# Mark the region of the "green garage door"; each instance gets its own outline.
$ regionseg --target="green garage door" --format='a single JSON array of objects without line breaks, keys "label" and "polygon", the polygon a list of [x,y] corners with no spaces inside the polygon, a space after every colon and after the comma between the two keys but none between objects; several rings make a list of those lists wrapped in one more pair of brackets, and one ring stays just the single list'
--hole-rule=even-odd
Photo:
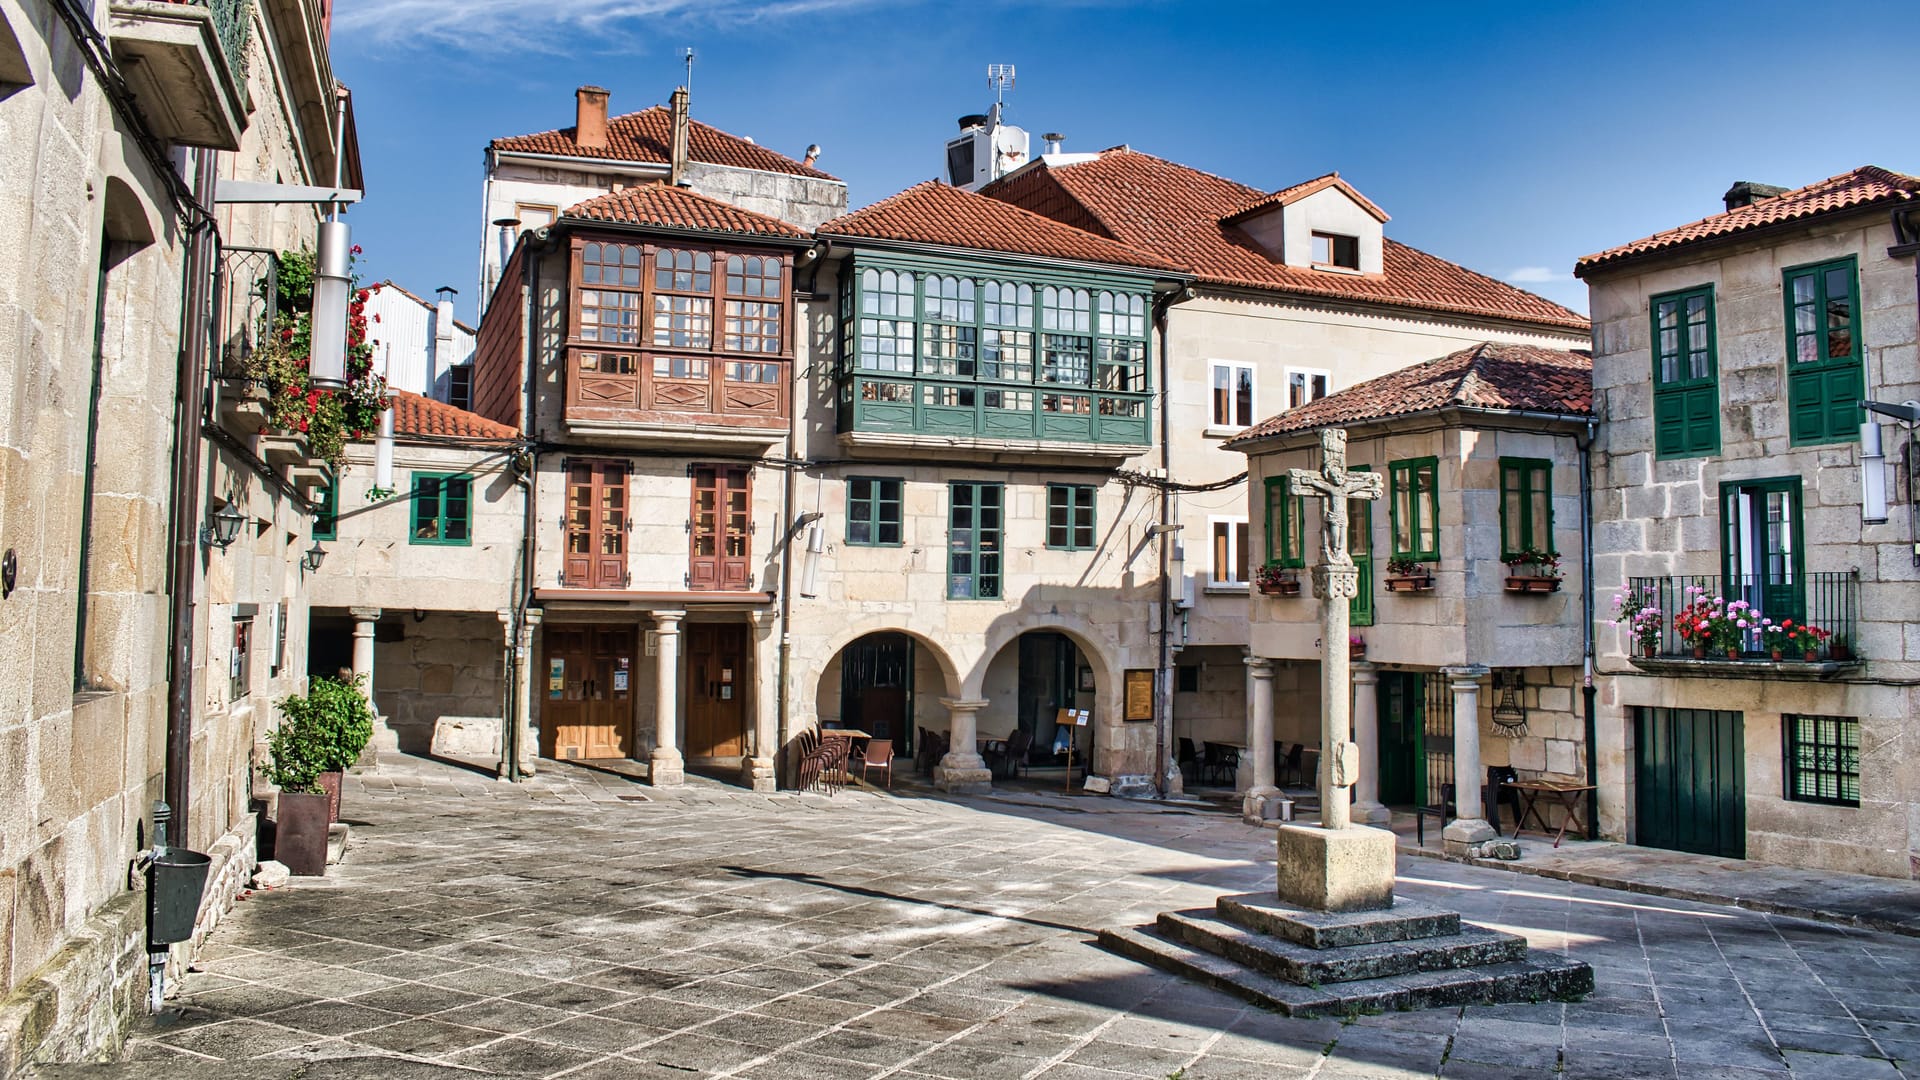
[{"label": "green garage door", "polygon": [[1744,859],[1744,744],[1742,715],[1737,712],[1637,707],[1636,712],[1636,837],[1640,845]]}]

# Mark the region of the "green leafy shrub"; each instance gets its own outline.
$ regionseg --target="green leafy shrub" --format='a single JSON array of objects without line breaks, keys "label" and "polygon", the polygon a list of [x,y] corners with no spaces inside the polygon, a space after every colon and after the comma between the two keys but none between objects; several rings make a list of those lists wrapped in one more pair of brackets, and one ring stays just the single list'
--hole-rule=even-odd
[{"label": "green leafy shrub", "polygon": [[310,741],[318,756],[321,771],[343,771],[355,763],[371,739],[373,713],[364,688],[366,676],[356,674],[350,681],[314,676],[307,696],[290,696],[278,702],[283,718],[281,730],[292,728],[301,733],[295,737]]}]

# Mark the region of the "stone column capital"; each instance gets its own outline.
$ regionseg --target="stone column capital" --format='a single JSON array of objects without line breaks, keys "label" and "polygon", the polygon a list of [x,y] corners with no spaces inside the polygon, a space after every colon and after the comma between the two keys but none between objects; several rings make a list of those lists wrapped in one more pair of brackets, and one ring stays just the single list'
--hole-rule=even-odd
[{"label": "stone column capital", "polygon": [[382,609],[378,607],[350,607],[348,611],[357,622],[369,622],[377,620],[382,616]]},{"label": "stone column capital", "polygon": [[677,634],[679,625],[686,615],[685,610],[658,610],[651,613],[655,626],[656,632],[663,635],[672,634]]},{"label": "stone column capital", "polygon": [[1378,678],[1378,666],[1368,661],[1351,661],[1349,666],[1351,681],[1356,685],[1370,685],[1377,684]]},{"label": "stone column capital", "polygon": [[1478,664],[1444,666],[1440,669],[1440,673],[1448,677],[1456,688],[1471,686],[1477,687],[1480,682],[1488,677],[1490,670],[1486,665]]},{"label": "stone column capital", "polygon": [[1271,679],[1274,675],[1273,661],[1269,658],[1256,656],[1248,656],[1243,661],[1254,679]]},{"label": "stone column capital", "polygon": [[940,703],[952,712],[959,712],[976,713],[988,707],[992,703],[986,699],[972,699],[946,698],[938,698]]}]

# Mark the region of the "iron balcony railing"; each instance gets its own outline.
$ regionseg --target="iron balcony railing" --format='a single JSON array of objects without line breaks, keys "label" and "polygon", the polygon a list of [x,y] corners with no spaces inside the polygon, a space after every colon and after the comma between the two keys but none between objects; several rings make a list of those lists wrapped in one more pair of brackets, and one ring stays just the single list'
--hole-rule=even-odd
[{"label": "iron balcony railing", "polygon": [[[1751,607],[1743,616],[1750,626],[1738,632],[1738,660],[1769,662],[1773,648],[1763,632],[1765,622],[1818,629],[1815,661],[1849,661],[1858,659],[1857,646],[1859,572],[1855,571],[1806,573],[1797,580],[1781,582],[1757,576],[1691,575],[1629,578],[1629,589],[1642,605],[1658,611],[1659,638],[1652,654],[1655,658],[1700,658],[1730,660],[1725,647],[1689,638],[1678,627],[1676,618],[1698,602],[1723,609],[1742,600]],[[1781,645],[1783,661],[1806,661],[1808,651],[1802,644]],[[1641,643],[1633,641],[1633,654],[1642,655]]]}]

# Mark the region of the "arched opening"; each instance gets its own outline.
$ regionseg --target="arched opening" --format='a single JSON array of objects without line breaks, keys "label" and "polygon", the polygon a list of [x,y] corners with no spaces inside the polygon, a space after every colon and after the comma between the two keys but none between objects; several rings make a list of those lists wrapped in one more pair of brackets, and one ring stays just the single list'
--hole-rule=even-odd
[{"label": "arched opening", "polygon": [[1026,776],[1070,784],[1069,759],[1073,774],[1082,775],[1093,756],[1098,725],[1092,708],[1097,686],[1097,659],[1081,649],[1075,638],[1058,630],[1039,629],[1023,632],[987,659],[980,683],[981,697],[989,703],[978,716],[978,735],[996,784]]},{"label": "arched opening", "polygon": [[949,725],[948,711],[940,699],[951,694],[944,658],[932,647],[904,631],[884,630],[867,633],[844,644],[823,669],[816,690],[816,716],[822,729],[856,729],[876,739],[892,740],[897,757],[910,760],[922,747],[924,731],[947,732]]}]

